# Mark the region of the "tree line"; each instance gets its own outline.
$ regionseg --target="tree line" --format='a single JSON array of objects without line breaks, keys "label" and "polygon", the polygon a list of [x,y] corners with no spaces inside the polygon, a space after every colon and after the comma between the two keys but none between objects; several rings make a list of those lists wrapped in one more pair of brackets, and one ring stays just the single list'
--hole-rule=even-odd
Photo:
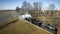
[{"label": "tree line", "polygon": [[[32,4],[26,1],[23,1],[21,8],[18,6],[17,5],[16,9],[18,12],[20,9],[29,10],[42,10],[43,4],[43,2],[35,2]],[[55,4],[51,3],[53,4],[49,4],[47,8],[49,9],[47,10],[54,10],[56,8]]]}]

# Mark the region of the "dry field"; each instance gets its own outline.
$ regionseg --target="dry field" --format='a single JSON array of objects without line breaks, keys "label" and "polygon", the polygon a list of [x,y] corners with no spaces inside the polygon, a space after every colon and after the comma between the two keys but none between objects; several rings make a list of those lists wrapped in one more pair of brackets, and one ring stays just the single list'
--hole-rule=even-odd
[{"label": "dry field", "polygon": [[9,22],[12,22],[11,24],[7,25],[1,29],[0,30],[0,34],[52,34],[52,33],[45,30],[35,25],[31,24],[29,24],[31,23],[24,20],[19,20],[13,23],[12,20],[13,21],[14,21],[18,19],[18,17],[16,16],[18,16],[15,11],[4,11],[6,12],[2,11],[0,13],[0,25],[3,25]]},{"label": "dry field", "polygon": [[[7,26],[0,30],[0,34],[52,34],[52,33],[45,30],[36,26],[31,24],[28,22],[24,20],[18,20],[18,21]],[[60,12],[53,12],[52,18],[51,16],[51,12],[48,12],[48,14],[46,13],[41,13],[43,12],[39,13],[35,12],[36,13],[32,12],[34,13],[29,13],[35,18],[36,18],[42,22],[45,23],[55,26],[60,26],[60,22],[59,24],[60,20]],[[18,16],[17,18],[18,14],[14,11],[4,11],[6,12],[1,11],[0,14],[0,24],[2,24],[10,22],[18,19]],[[59,34],[60,30],[60,28],[57,29],[59,29],[58,34]]]},{"label": "dry field", "polygon": [[16,22],[9,25],[0,30],[0,34],[52,34],[52,33],[45,30],[39,27],[32,24],[29,24],[31,23],[24,20],[19,20],[17,21]]},{"label": "dry field", "polygon": [[8,23],[17,19],[18,19],[18,15],[16,11],[7,10],[4,10],[0,11],[0,26],[4,25]]}]

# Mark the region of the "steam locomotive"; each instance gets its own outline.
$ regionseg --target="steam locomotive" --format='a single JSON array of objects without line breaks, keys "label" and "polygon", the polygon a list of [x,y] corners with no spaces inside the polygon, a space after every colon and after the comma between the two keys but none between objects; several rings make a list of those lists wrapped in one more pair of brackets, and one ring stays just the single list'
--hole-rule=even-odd
[{"label": "steam locomotive", "polygon": [[57,28],[50,25],[51,24],[47,24],[40,22],[40,21],[33,18],[26,18],[24,19],[32,23],[33,24],[38,25],[36,26],[42,27],[42,28],[54,33],[55,34],[57,33]]},{"label": "steam locomotive", "polygon": [[32,23],[33,24],[34,24],[44,29],[46,29],[46,30],[51,32],[55,34],[57,33],[57,28],[50,25],[51,24],[46,24],[41,22],[38,20],[34,18],[29,14],[25,14],[21,16],[21,18],[26,20]]}]

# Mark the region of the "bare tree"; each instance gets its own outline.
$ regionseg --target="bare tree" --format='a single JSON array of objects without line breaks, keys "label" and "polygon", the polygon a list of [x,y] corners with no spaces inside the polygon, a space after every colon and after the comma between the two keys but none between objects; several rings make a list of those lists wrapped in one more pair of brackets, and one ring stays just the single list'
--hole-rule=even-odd
[{"label": "bare tree", "polygon": [[41,10],[42,8],[42,2],[35,2],[33,3],[34,7],[34,10]]},{"label": "bare tree", "polygon": [[49,4],[48,10],[49,9],[50,10],[54,10],[55,8],[55,4]]},{"label": "bare tree", "polygon": [[55,4],[49,4],[48,10],[52,11],[51,12],[51,18],[53,15],[53,11],[55,8]]},{"label": "bare tree", "polygon": [[27,4],[29,4],[25,1],[23,1],[23,3],[21,7],[21,8],[24,14],[25,13],[27,12]]},{"label": "bare tree", "polygon": [[33,6],[34,4],[34,10],[38,10],[38,2],[34,2]]},{"label": "bare tree", "polygon": [[17,13],[18,11],[19,13],[20,8],[18,5],[16,8]]},{"label": "bare tree", "polygon": [[32,10],[33,8],[31,4],[29,2],[27,5],[27,10]]},{"label": "bare tree", "polygon": [[32,5],[29,3],[25,1],[23,1],[23,4],[21,8],[27,10],[28,10],[32,9]]},{"label": "bare tree", "polygon": [[27,2],[25,1],[23,1],[23,4],[21,8],[23,9],[27,9]]},{"label": "bare tree", "polygon": [[33,3],[35,12],[37,11],[38,13],[37,15],[38,17],[42,8],[42,2],[35,2]]},{"label": "bare tree", "polygon": [[32,5],[29,3],[25,1],[23,1],[23,3],[21,7],[24,11],[24,13],[28,12],[27,13],[29,12],[27,11],[32,9]]}]

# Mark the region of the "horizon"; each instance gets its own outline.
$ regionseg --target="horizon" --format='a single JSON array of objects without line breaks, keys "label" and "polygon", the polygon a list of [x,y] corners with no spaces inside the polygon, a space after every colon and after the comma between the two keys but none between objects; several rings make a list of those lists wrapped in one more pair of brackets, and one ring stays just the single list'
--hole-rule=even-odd
[{"label": "horizon", "polygon": [[35,2],[42,2],[42,6],[43,4],[42,9],[42,10],[46,10],[50,3],[51,4],[55,4],[57,10],[60,10],[60,3],[59,5],[60,1],[60,0],[0,0],[0,10],[10,10],[8,9],[12,10],[16,10],[14,9],[18,6],[21,8],[23,1],[26,1],[32,4]]}]

